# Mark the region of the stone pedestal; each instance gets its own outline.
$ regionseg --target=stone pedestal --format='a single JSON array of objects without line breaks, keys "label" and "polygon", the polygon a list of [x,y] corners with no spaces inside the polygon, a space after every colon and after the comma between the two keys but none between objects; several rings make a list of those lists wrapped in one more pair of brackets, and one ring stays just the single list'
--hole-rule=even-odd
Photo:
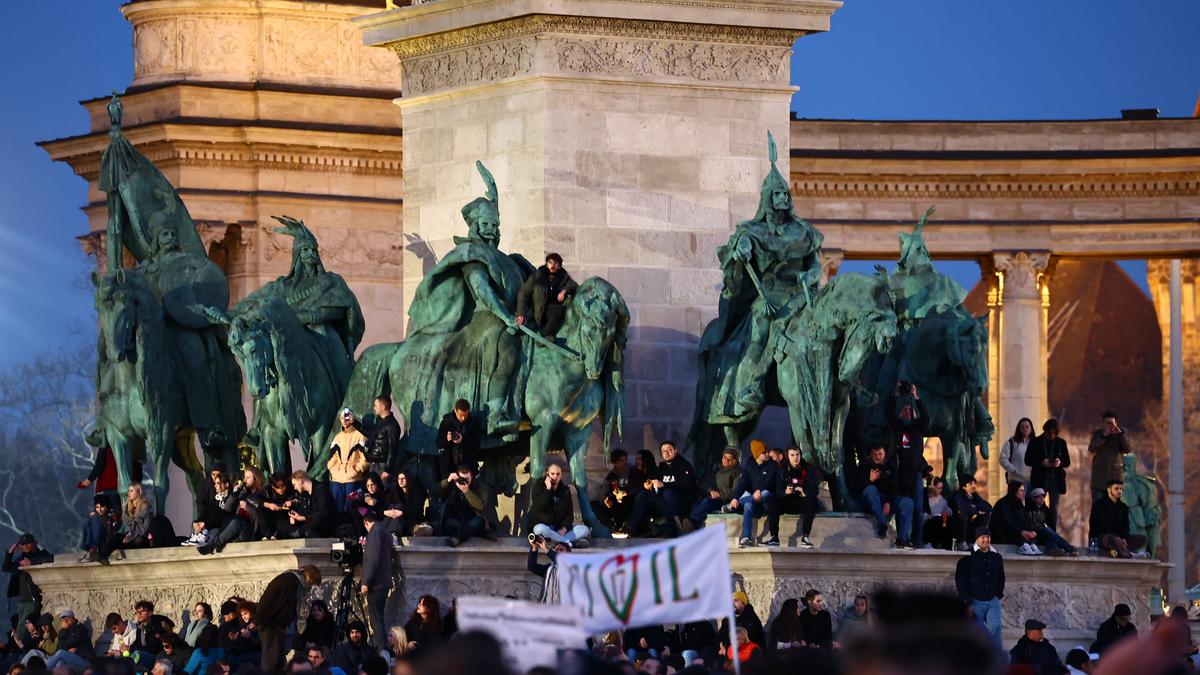
[{"label": "stone pedestal", "polygon": [[[31,574],[44,593],[46,612],[71,607],[82,621],[90,621],[96,636],[107,612],[128,614],[137,600],[148,599],[156,603],[156,611],[183,624],[185,612],[200,600],[216,605],[235,593],[256,601],[270,579],[281,572],[309,563],[320,565],[327,582],[318,594],[328,599],[341,574],[329,561],[330,539],[232,544],[221,554],[201,557],[194,548],[182,547],[130,551],[128,561],[116,561],[110,566],[67,562],[72,556],[59,556],[60,562],[31,568]],[[826,536],[816,549],[806,550],[793,547],[730,549],[732,586],[747,593],[764,622],[775,616],[785,599],[801,597],[810,588],[820,589],[836,618],[860,594],[884,588],[954,591],[954,567],[963,554],[942,551],[852,550]],[[1031,558],[1006,554],[1006,590],[1003,608],[1004,644],[1012,644],[1021,635],[1024,619],[1037,617],[1048,625],[1047,637],[1061,647],[1090,642],[1097,626],[1110,615],[1115,603],[1129,603],[1138,627],[1149,626],[1149,593],[1167,567],[1156,561],[1116,560],[1097,558]],[[472,594],[536,599],[542,580],[526,572],[527,545],[523,539],[471,540],[458,549],[449,549],[434,539],[411,539],[396,553],[402,585],[388,603],[388,620],[402,623],[421,594],[432,594],[445,605],[454,597]],[[596,540],[594,553],[640,543],[634,540]],[[825,517],[817,528],[832,533],[842,526]],[[855,530],[856,523],[841,524]]]},{"label": "stone pedestal", "polygon": [[627,362],[625,445],[634,449],[685,435],[695,389],[695,344],[706,322],[714,316],[722,282],[714,251],[726,240],[734,222],[754,216],[760,182],[767,172],[766,131],[774,131],[783,163],[788,157],[791,43],[800,36],[825,29],[840,3],[823,0],[572,0],[443,0],[396,9],[357,20],[367,44],[394,50],[401,62],[403,97],[397,100],[404,119],[404,225],[408,259],[404,266],[404,297],[410,299],[423,273],[466,230],[458,209],[484,190],[473,163],[483,159],[499,182],[503,250],[520,252],[539,265],[547,251],[559,251],[575,279],[604,276],[621,290],[633,313]]}]

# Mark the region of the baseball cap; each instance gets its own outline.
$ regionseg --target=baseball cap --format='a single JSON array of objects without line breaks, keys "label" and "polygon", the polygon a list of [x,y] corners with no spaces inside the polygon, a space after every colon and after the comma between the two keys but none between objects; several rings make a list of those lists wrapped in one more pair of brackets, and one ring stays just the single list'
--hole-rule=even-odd
[{"label": "baseball cap", "polygon": [[344,407],[339,413],[339,418],[347,418],[355,419],[355,413],[348,407]]},{"label": "baseball cap", "polygon": [[1031,497],[1043,496],[1046,495],[1046,490],[1040,487],[1033,489],[1031,493]]},{"label": "baseball cap", "polygon": [[1024,624],[1024,630],[1028,631],[1033,630],[1043,630],[1046,628],[1046,624],[1038,620],[1034,619],[1027,619]]},{"label": "baseball cap", "polygon": [[75,618],[75,614],[71,609],[67,609],[59,612],[59,619],[66,618]]}]

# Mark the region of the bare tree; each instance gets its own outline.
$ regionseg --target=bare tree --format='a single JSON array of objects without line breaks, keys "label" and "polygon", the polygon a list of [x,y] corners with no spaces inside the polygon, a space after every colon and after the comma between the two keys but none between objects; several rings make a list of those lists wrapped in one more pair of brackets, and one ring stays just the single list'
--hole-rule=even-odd
[{"label": "bare tree", "polygon": [[[1165,401],[1155,401],[1146,405],[1142,415],[1142,429],[1135,434],[1131,434],[1131,442],[1143,470],[1157,476],[1162,487],[1164,501],[1170,476],[1169,409]],[[1194,429],[1189,428],[1184,436],[1185,473],[1184,486],[1196,486],[1200,480],[1200,446]],[[1200,538],[1193,533],[1187,539],[1186,564],[1188,585],[1197,582],[1196,571],[1200,562]],[[1195,489],[1187,489],[1185,493],[1185,523],[1200,523],[1200,496]],[[1169,543],[1166,537],[1169,515],[1164,502],[1163,543],[1162,557],[1166,559]]]}]

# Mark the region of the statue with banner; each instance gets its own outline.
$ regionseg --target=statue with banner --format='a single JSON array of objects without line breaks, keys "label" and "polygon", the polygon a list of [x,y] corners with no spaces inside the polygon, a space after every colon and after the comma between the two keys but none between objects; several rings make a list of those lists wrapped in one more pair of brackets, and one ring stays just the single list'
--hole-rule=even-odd
[{"label": "statue with banner", "polygon": [[[167,470],[171,460],[183,468],[191,480],[203,479],[204,471],[191,446],[195,435],[210,462],[218,460],[237,467],[237,443],[246,427],[240,399],[241,376],[225,341],[224,313],[229,303],[229,288],[223,272],[209,258],[183,202],[166,178],[126,140],[121,129],[122,107],[115,93],[108,107],[111,124],[110,143],[102,156],[99,185],[108,198],[107,275],[93,277],[101,330],[98,360],[99,421],[90,441],[111,446],[117,461],[121,491],[129,485],[132,463],[145,457],[153,461],[157,503],[161,509],[168,489]],[[126,249],[137,263],[133,270],[122,267]]]},{"label": "statue with banner", "polygon": [[[540,475],[550,448],[565,448],[580,495],[587,495],[584,461],[593,420],[603,421],[606,442],[621,425],[623,405],[623,353],[630,314],[618,291],[602,278],[586,279],[567,303],[564,322],[555,339],[546,337],[516,322],[517,292],[534,269],[523,256],[500,251],[499,193],[491,173],[478,161],[476,165],[486,187],[485,196],[471,201],[460,210],[469,232],[422,278],[408,310],[412,325],[405,342],[375,345],[365,350],[355,367],[344,405],[358,411],[368,410],[373,397],[389,393],[407,432],[400,445],[402,451],[418,456],[422,481],[431,486],[443,477],[436,474],[438,452],[435,435],[442,417],[450,412],[458,399],[465,399],[483,424],[484,467],[499,461],[500,448],[528,438],[532,474]],[[581,514],[594,531],[603,531],[586,499],[580,499]],[[503,478],[513,487],[515,478],[509,466]]]},{"label": "statue with banner", "polygon": [[260,465],[274,472],[291,473],[289,441],[299,441],[311,474],[318,478],[325,476],[329,450],[325,442],[351,375],[355,351],[365,331],[363,313],[355,296],[341,276],[323,268],[316,236],[299,220],[286,216],[274,217],[284,226],[274,230],[293,239],[290,273],[261,287],[237,304],[227,321],[230,327],[228,343],[246,375],[250,393],[255,399],[254,423],[243,442],[254,449]]}]

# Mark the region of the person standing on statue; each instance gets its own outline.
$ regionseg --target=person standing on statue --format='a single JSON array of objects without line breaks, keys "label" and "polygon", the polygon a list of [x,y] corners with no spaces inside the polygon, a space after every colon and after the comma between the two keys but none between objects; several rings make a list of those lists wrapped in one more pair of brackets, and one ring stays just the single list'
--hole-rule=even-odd
[{"label": "person standing on statue", "polygon": [[[900,380],[896,385],[887,407],[890,447],[888,454],[895,457],[897,462],[897,548],[921,548],[921,517],[925,495],[924,477],[929,466],[923,456],[925,436],[929,428],[929,410],[920,397],[916,387],[911,382]],[[902,517],[907,512],[909,517]]]},{"label": "person standing on statue", "polygon": [[479,459],[478,454],[484,431],[478,417],[472,414],[469,402],[463,398],[455,402],[453,411],[443,417],[438,429],[436,445],[441,455],[439,460],[440,474],[446,474],[461,464],[475,465]]},{"label": "person standing on statue", "polygon": [[405,458],[400,456],[399,444],[402,433],[400,426],[391,410],[392,401],[389,396],[381,395],[374,398],[373,411],[376,417],[376,421],[367,438],[366,447],[366,456],[369,463],[369,470],[379,473],[385,483],[405,465]]},{"label": "person standing on statue", "polygon": [[1087,450],[1092,457],[1092,471],[1090,484],[1094,503],[1104,500],[1110,480],[1124,481],[1124,467],[1122,456],[1131,452],[1131,447],[1124,429],[1120,427],[1116,413],[1108,409],[1102,416],[1103,427],[1094,430]]},{"label": "person standing on statue", "polygon": [[565,304],[577,291],[578,285],[563,267],[563,259],[559,254],[551,252],[546,256],[544,265],[525,281],[519,292],[516,314],[518,324],[525,325],[531,317],[542,335],[549,337],[556,335],[565,317]]},{"label": "person standing on statue", "polygon": [[765,400],[764,381],[774,359],[768,348],[774,322],[784,314],[799,312],[810,303],[817,290],[821,274],[820,253],[823,236],[807,222],[795,216],[788,183],[776,167],[777,155],[774,139],[769,137],[771,169],[760,190],[759,208],[753,219],[738,224],[726,245],[718,248],[718,258],[725,278],[717,318],[706,329],[700,343],[700,375],[712,383],[699,389],[697,415],[705,414],[710,424],[730,424],[744,421],[760,412]]},{"label": "person standing on statue", "polygon": [[344,407],[339,416],[341,430],[334,438],[330,446],[332,453],[328,462],[330,487],[337,512],[342,514],[346,511],[349,494],[359,491],[368,464],[364,453],[364,449],[367,439],[356,427],[356,419],[352,410]]},{"label": "person standing on statue", "polygon": [[1043,433],[1032,440],[1029,444],[1024,460],[1030,468],[1030,482],[1034,489],[1042,489],[1046,494],[1049,512],[1045,523],[1052,529],[1057,529],[1057,507],[1062,495],[1067,491],[1066,471],[1071,462],[1066,442],[1059,435],[1059,425],[1056,419],[1050,418],[1043,425]]}]

